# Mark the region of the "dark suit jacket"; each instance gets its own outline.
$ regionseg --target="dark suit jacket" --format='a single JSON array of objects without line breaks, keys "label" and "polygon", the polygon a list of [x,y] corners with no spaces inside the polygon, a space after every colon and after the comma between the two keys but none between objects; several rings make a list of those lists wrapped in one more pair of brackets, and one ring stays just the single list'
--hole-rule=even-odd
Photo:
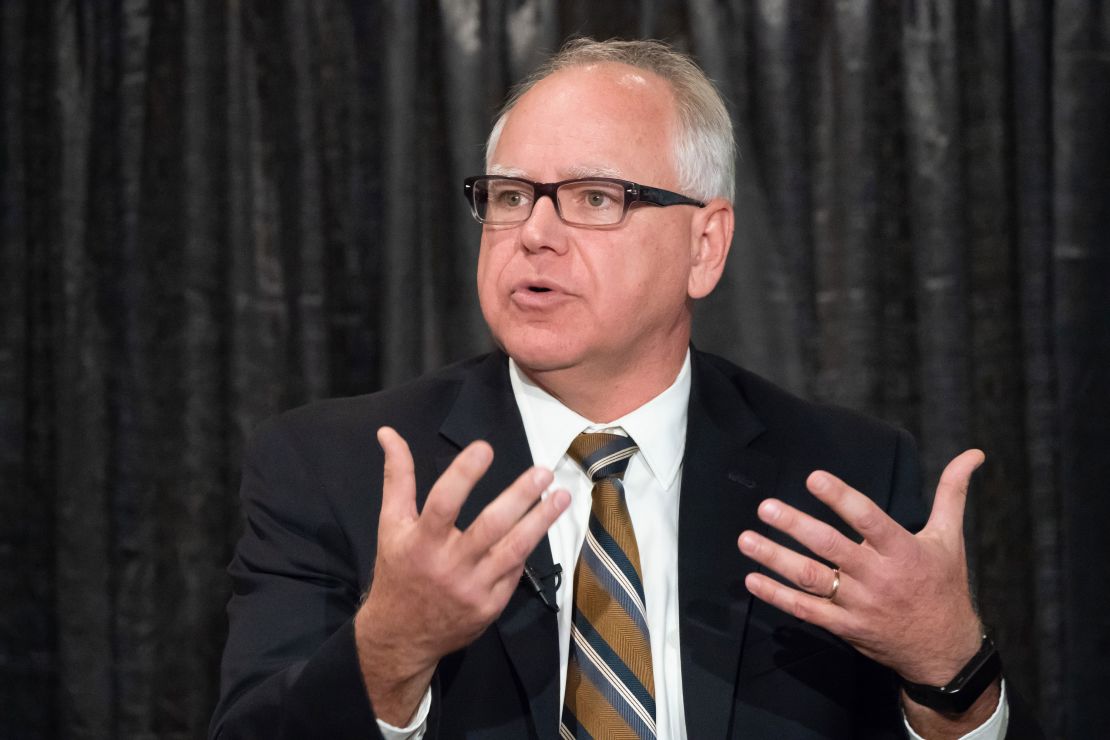
[{"label": "dark suit jacket", "polygon": [[[489,441],[496,452],[492,468],[467,500],[458,524],[463,528],[532,461],[509,382],[505,355],[495,353],[456,365],[396,389],[357,398],[322,402],[284,414],[260,427],[247,453],[241,490],[247,525],[230,568],[235,590],[229,605],[230,632],[223,660],[221,697],[210,731],[217,737],[377,737],[376,722],[362,683],[354,646],[352,618],[372,578],[383,459],[374,435],[379,425],[393,425],[411,444],[421,498],[460,449],[477,438]],[[810,404],[719,358],[693,351],[691,392],[679,518],[679,583],[681,651],[686,722],[689,738],[904,738],[894,676],[822,630],[809,626],[750,597],[742,582],[753,564],[737,552],[736,537],[747,527],[775,536],[755,518],[758,502],[771,495],[826,518],[832,515],[805,491],[804,480],[813,469],[829,469],[872,497],[896,519],[914,530],[923,523],[918,464],[910,435],[848,411]],[[521,587],[493,625],[469,647],[443,658],[435,676],[428,737],[549,738],[557,737],[559,681],[556,617],[531,590]],[[543,541],[528,560],[541,573],[551,569],[550,548]]]}]

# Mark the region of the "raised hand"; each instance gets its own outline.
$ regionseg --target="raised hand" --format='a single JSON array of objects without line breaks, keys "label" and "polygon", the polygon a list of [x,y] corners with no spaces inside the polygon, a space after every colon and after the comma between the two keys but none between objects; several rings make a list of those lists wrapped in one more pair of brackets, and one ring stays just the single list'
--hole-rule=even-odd
[{"label": "raised hand", "polygon": [[417,511],[413,460],[407,444],[392,428],[384,427],[377,434],[385,456],[383,491],[373,583],[356,619],[355,628],[360,664],[377,717],[396,725],[407,724],[428,685],[440,658],[474,641],[502,611],[519,582],[525,560],[570,501],[568,492],[559,489],[536,504],[552,479],[551,471],[533,467],[523,474],[482,511],[464,532],[454,525],[462,504],[492,462],[493,452],[486,442],[474,442],[461,452],[431,488],[422,511]]},{"label": "raised hand", "polygon": [[962,520],[970,477],[985,458],[979,450],[967,450],[949,463],[941,476],[928,524],[916,535],[905,530],[866,496],[829,473],[818,471],[808,477],[806,487],[864,539],[858,544],[836,529],[773,498],[760,503],[759,519],[783,532],[838,569],[776,543],[750,530],[738,537],[741,552],[795,584],[796,589],[757,572],[747,575],[746,586],[756,597],[792,615],[823,628],[847,641],[863,654],[888,667],[909,681],[940,686],[951,680],[979,648],[982,628],[970,598]]}]

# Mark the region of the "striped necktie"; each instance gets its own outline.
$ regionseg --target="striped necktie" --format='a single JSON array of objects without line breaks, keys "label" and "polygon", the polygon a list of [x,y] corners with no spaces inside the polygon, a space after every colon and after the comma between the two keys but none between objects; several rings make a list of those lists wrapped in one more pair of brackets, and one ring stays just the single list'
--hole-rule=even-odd
[{"label": "striped necktie", "polygon": [[595,740],[656,738],[654,684],[640,560],[621,480],[630,459],[638,449],[631,438],[612,434],[583,432],[572,442],[568,453],[593,481],[592,506],[587,534],[576,565],[574,577],[574,606],[564,705],[560,729],[561,738],[591,738]]}]

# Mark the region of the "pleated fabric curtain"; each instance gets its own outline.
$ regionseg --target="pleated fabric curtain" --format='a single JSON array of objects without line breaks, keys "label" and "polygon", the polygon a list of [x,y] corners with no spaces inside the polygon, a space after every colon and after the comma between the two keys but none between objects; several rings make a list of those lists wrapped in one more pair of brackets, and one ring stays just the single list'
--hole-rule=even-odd
[{"label": "pleated fabric curtain", "polygon": [[806,396],[855,408],[907,427],[918,439],[931,483],[953,453],[975,444],[989,453],[970,500],[967,534],[982,614],[996,630],[1011,680],[1037,708],[1050,738],[1110,736],[1107,666],[1110,496],[1110,62],[1110,8],[1097,0],[942,0],[920,1],[646,0],[600,4],[577,0],[350,0],[20,0],[0,4],[0,716],[2,737],[202,737],[215,700],[229,586],[223,572],[240,529],[236,490],[244,439],[262,418],[313,399],[373,391],[490,347],[473,288],[478,233],[461,196],[461,178],[482,171],[485,134],[508,87],[570,34],[663,38],[692,53],[720,85],[733,111],[740,147],[736,235],[725,281],[698,309],[696,341]]}]

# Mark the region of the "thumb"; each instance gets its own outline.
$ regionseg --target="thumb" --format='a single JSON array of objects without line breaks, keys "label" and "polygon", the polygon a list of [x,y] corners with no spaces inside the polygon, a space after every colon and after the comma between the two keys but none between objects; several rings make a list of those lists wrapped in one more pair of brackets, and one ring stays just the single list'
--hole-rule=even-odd
[{"label": "thumb", "polygon": [[936,529],[946,532],[958,532],[962,534],[964,515],[971,476],[985,460],[985,454],[977,449],[968,449],[950,461],[942,473],[936,491],[934,501],[927,528]]},{"label": "thumb", "polygon": [[377,438],[384,454],[384,461],[382,503],[380,522],[408,519],[415,519],[417,515],[415,498],[416,494],[414,463],[409,447],[404,439],[392,428],[384,426],[377,431]]}]

